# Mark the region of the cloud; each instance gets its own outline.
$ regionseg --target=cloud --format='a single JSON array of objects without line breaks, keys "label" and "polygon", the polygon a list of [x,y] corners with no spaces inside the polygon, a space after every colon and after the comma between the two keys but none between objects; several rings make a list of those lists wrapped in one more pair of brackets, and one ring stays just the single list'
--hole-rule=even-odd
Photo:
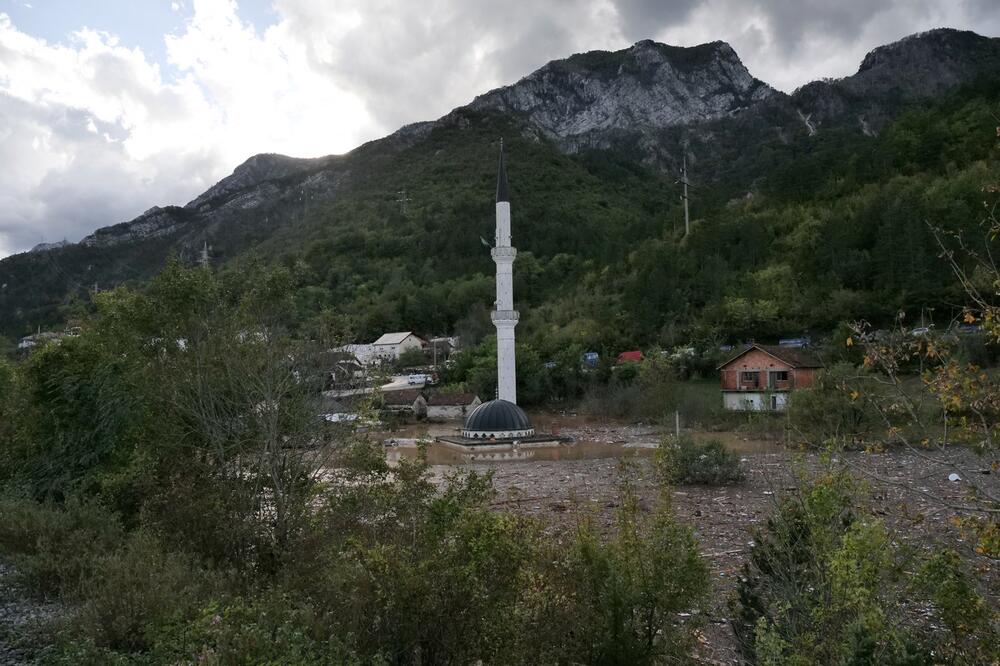
[{"label": "cloud", "polygon": [[280,24],[260,34],[238,18],[235,2],[199,1],[183,33],[167,37],[169,77],[139,49],[123,47],[112,34],[80,29],[68,44],[50,44],[18,30],[7,16],[0,14],[0,257],[43,241],[76,240],[99,227],[130,219],[153,205],[182,204],[202,192],[254,152],[281,152],[310,157],[347,150],[381,132],[359,98],[338,86],[333,78],[309,64],[306,49],[288,38]]},{"label": "cloud", "polygon": [[152,205],[182,204],[204,190],[252,154],[270,151],[306,157],[341,152],[411,122],[436,118],[491,88],[512,83],[550,60],[586,50],[623,48],[643,37],[685,46],[721,39],[730,42],[754,75],[787,92],[815,78],[852,74],[868,50],[914,32],[944,25],[1000,35],[1000,15],[993,0],[884,0],[547,0],[428,0],[402,3],[394,0],[273,0],[273,24],[260,30],[241,18],[234,0],[175,1],[170,8],[186,18],[180,30],[164,35],[164,61],[151,59],[159,45],[124,46],[109,32],[81,28],[65,43],[49,43],[20,30],[0,13],[0,257],[42,241],[76,240],[100,226],[130,219]]}]

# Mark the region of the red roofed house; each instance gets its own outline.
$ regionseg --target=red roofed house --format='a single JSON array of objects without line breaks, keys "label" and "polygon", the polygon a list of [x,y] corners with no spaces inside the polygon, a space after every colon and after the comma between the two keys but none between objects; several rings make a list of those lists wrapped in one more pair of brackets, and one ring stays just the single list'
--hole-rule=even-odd
[{"label": "red roofed house", "polygon": [[617,357],[617,363],[619,364],[630,361],[634,361],[637,362],[642,360],[642,352],[638,350],[633,351],[629,351],[621,352]]},{"label": "red roofed house", "polygon": [[817,357],[805,350],[771,345],[750,344],[719,367],[725,409],[736,411],[778,411],[786,407],[789,391],[810,386],[814,382],[816,371],[823,366]]}]

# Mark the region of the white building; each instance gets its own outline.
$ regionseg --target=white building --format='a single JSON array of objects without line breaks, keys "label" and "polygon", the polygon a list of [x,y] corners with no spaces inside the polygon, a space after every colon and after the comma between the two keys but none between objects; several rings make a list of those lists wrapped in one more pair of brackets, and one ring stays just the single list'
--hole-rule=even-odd
[{"label": "white building", "polygon": [[496,265],[496,295],[495,310],[490,314],[497,331],[498,398],[516,404],[515,345],[515,328],[519,319],[519,313],[513,309],[513,293],[512,274],[513,264],[516,258],[516,249],[511,246],[511,219],[507,177],[503,145],[501,139],[499,168],[496,195],[496,221],[495,244],[490,253]]},{"label": "white building", "polygon": [[424,340],[409,331],[404,332],[396,332],[384,334],[372,344],[374,357],[384,360],[396,360],[405,352],[411,350],[422,350],[427,344]]},{"label": "white building", "polygon": [[375,349],[373,344],[348,344],[332,348],[330,351],[350,354],[354,356],[359,363],[366,366],[372,364],[375,360]]}]

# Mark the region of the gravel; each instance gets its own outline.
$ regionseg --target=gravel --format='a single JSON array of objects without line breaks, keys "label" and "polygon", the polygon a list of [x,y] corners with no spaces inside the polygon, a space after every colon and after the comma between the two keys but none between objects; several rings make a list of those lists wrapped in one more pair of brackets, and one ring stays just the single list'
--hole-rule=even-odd
[{"label": "gravel", "polygon": [[45,602],[25,596],[14,584],[14,568],[7,563],[0,561],[0,663],[4,666],[19,666],[33,663],[31,656],[34,646],[26,639],[35,628],[53,619],[64,610],[58,603]]}]

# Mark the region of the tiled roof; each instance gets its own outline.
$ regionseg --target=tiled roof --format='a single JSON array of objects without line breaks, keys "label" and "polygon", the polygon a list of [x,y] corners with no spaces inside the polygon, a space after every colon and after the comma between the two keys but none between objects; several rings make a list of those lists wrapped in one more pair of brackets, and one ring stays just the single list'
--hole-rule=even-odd
[{"label": "tiled roof", "polygon": [[384,334],[373,343],[375,345],[383,345],[398,344],[404,341],[408,337],[413,334],[410,330],[403,332],[396,332]]},{"label": "tiled roof", "polygon": [[751,344],[741,349],[721,365],[718,370],[732,363],[753,349],[758,349],[780,360],[794,368],[819,368],[824,366],[816,355],[809,351],[798,348],[783,347],[776,345]]},{"label": "tiled roof", "polygon": [[413,403],[416,399],[422,395],[422,391],[418,389],[408,389],[410,390],[390,391],[386,391],[382,393],[383,402],[388,405],[408,405]]},{"label": "tiled roof", "polygon": [[428,405],[439,406],[462,405],[469,405],[477,398],[476,394],[472,393],[433,393],[427,399]]}]

